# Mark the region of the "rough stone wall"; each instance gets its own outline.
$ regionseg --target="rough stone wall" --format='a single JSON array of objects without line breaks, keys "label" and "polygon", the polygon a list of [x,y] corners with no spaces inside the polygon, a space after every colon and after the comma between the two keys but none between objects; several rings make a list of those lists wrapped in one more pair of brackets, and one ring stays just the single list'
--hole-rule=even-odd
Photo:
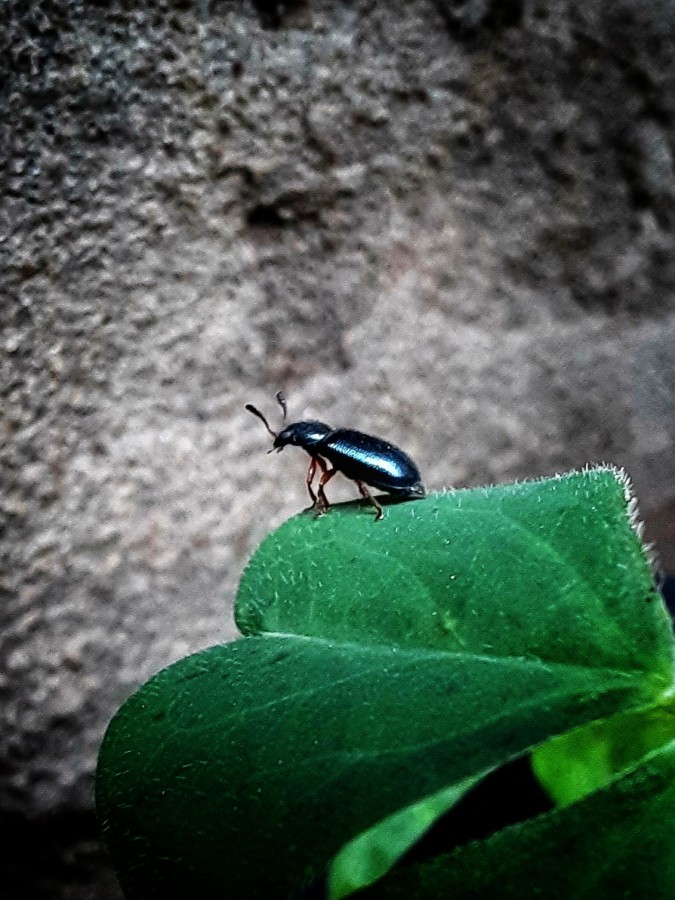
[{"label": "rough stone wall", "polygon": [[[9,883],[19,896],[115,896],[84,864],[92,836],[92,783],[97,747],[112,712],[143,678],[188,652],[235,636],[230,604],[245,560],[263,534],[306,503],[300,453],[268,457],[266,432],[241,407],[251,400],[275,417],[274,390],[286,389],[293,419],[307,414],[395,439],[417,459],[431,490],[544,474],[603,459],[628,466],[664,562],[675,570],[675,257],[674,219],[675,4],[670,0],[523,0],[300,2],[6,0],[0,13],[0,619],[0,811],[16,838]],[[22,847],[33,860],[37,841],[46,848],[44,873],[21,864]],[[354,496],[344,483],[331,496]]]}]

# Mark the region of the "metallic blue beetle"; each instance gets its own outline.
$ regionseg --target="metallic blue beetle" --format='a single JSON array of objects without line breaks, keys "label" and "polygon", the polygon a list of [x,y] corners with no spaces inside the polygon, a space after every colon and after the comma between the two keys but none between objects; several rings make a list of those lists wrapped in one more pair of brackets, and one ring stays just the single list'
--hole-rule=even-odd
[{"label": "metallic blue beetle", "polygon": [[[306,480],[313,507],[318,506],[321,514],[330,506],[324,490],[326,484],[338,471],[356,483],[362,496],[370,501],[376,510],[376,521],[383,517],[383,509],[366,485],[403,497],[418,498],[426,494],[417,465],[405,452],[388,442],[355,430],[341,428],[335,429],[320,421],[302,421],[289,425],[279,432],[274,432],[261,412],[249,403],[245,408],[262,420],[265,426],[274,439],[272,450],[280,451],[287,445],[300,446],[310,455],[310,463]],[[278,391],[276,398],[282,409],[285,421],[287,410],[284,395]],[[317,494],[311,486],[318,466],[321,470]]]}]

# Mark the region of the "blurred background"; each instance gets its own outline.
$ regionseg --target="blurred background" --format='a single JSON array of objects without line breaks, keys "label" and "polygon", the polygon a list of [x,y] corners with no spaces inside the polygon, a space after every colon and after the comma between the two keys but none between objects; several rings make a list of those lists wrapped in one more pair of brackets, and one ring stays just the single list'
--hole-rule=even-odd
[{"label": "blurred background", "polygon": [[[86,2],[82,0],[4,0],[0,14],[0,821],[5,835],[1,898],[119,899],[93,813],[93,778],[98,744],[116,707],[148,676],[191,651],[235,638],[231,604],[244,563],[264,534],[307,504],[304,453],[266,456],[270,437],[243,405],[253,401],[278,426],[275,390],[286,391],[290,421],[310,417],[380,435],[405,448],[417,461],[430,491],[541,476],[602,460],[627,467],[664,571],[675,572],[675,2],[671,0],[414,0],[399,4],[376,0],[182,0]],[[328,490],[332,500],[356,497],[353,484],[336,477]]]}]

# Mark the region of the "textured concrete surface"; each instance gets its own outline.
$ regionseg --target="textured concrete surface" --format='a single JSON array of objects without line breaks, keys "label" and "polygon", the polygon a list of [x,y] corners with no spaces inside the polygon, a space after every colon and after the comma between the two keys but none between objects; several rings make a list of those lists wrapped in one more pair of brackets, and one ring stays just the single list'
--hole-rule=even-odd
[{"label": "textured concrete surface", "polygon": [[[267,457],[268,436],[242,405],[251,400],[275,418],[274,390],[285,388],[293,418],[307,414],[391,438],[415,456],[431,489],[545,474],[602,459],[626,465],[634,479],[648,526],[666,565],[675,570],[675,264],[674,209],[675,2],[658,0],[590,4],[577,0],[358,2],[226,2],[86,3],[81,0],[7,0],[0,15],[0,530],[0,718],[0,810],[13,829],[16,896],[113,897],[112,882],[82,862],[92,839],[92,781],[98,743],[115,708],[146,676],[190,651],[235,636],[230,605],[245,559],[266,532],[306,503],[301,453]],[[56,876],[15,864],[53,836]],[[331,496],[354,496],[345,482]]]}]

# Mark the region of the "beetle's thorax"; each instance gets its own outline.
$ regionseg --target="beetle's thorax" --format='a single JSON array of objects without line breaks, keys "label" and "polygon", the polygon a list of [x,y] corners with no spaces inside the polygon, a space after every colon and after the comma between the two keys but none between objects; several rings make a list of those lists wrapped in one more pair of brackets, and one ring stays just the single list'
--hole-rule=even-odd
[{"label": "beetle's thorax", "polygon": [[307,448],[319,443],[332,433],[333,429],[325,423],[318,421],[311,420],[298,422],[291,424],[278,433],[274,441],[273,447],[280,450],[287,445],[294,445]]}]

